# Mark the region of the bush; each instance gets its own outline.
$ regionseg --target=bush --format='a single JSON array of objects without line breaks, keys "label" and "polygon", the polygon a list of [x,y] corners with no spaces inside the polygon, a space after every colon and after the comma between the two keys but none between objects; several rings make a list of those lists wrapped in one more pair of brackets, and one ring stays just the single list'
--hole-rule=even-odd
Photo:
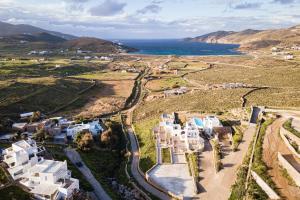
[{"label": "bush", "polygon": [[93,144],[93,135],[91,133],[87,132],[80,132],[76,134],[74,139],[74,143],[76,143],[78,148],[79,149],[85,151],[89,151]]},{"label": "bush", "polygon": [[287,120],[283,125],[284,128],[295,135],[300,138],[300,132],[293,128],[295,127],[292,127],[292,120],[294,119],[290,118],[292,119]]}]

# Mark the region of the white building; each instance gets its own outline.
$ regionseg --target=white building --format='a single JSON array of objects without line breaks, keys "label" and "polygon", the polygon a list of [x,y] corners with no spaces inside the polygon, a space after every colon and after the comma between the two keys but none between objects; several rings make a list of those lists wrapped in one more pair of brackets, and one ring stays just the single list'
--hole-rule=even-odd
[{"label": "white building", "polygon": [[20,114],[21,119],[23,119],[31,117],[34,115],[34,112],[27,112],[29,113],[24,113]]},{"label": "white building", "polygon": [[159,125],[159,127],[156,134],[159,142],[162,146],[174,148],[174,152],[181,152],[179,153],[189,152],[202,151],[204,148],[204,140],[200,135],[200,131],[199,127],[197,127],[193,121],[195,119],[192,119],[186,123],[182,128],[180,124],[175,124],[175,117],[171,115],[163,114],[161,118],[162,120]]},{"label": "white building", "polygon": [[285,55],[284,58],[286,60],[290,60],[294,59],[294,56],[290,54],[289,55]]},{"label": "white building", "polygon": [[67,169],[67,165],[66,161],[63,162],[59,161],[47,160],[38,155],[45,149],[37,146],[34,140],[28,139],[27,141],[23,140],[12,144],[12,147],[8,148],[4,150],[4,162],[9,166],[8,170],[14,180],[20,180],[20,184],[21,184],[28,188],[33,195],[38,199],[63,199],[71,197],[74,192],[79,189],[79,183],[78,179],[71,178],[71,172]]},{"label": "white building", "polygon": [[74,138],[74,136],[78,133],[82,131],[87,131],[93,134],[93,136],[97,136],[99,134],[103,131],[103,129],[99,123],[99,121],[94,121],[87,124],[80,124],[70,125],[67,129],[67,136],[70,137]]},{"label": "white building", "polygon": [[218,118],[214,116],[206,116],[203,120],[204,130],[205,134],[209,135],[207,136],[212,136],[213,132],[213,128],[217,127],[221,127],[223,126]]}]

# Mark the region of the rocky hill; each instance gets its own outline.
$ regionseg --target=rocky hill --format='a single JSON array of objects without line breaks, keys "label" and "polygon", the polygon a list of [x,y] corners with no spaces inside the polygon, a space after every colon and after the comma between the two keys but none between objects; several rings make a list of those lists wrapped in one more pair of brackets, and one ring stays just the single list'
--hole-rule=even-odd
[{"label": "rocky hill", "polygon": [[62,33],[45,30],[40,28],[29,25],[14,25],[2,22],[0,22],[0,46],[8,50],[11,49],[26,49],[26,51],[31,50],[41,50],[66,49],[74,50],[81,49],[86,51],[90,51],[98,53],[111,53],[128,52],[136,49],[116,44],[112,42],[96,38],[84,37],[78,37]]},{"label": "rocky hill", "polygon": [[237,44],[241,44],[240,49],[256,49],[267,48],[272,46],[281,45],[285,45],[300,44],[300,26],[296,26],[284,29],[280,29],[264,30],[265,31],[258,30],[254,30],[250,29],[239,32],[227,31],[220,31],[207,34],[198,37],[192,38],[186,38],[185,41],[191,41],[211,43]]},{"label": "rocky hill", "polygon": [[66,34],[53,31],[50,31],[33,26],[24,24],[15,25],[3,22],[0,21],[0,36],[8,36],[15,35],[30,34],[47,33],[55,36],[60,37],[67,40],[76,38],[76,36]]}]

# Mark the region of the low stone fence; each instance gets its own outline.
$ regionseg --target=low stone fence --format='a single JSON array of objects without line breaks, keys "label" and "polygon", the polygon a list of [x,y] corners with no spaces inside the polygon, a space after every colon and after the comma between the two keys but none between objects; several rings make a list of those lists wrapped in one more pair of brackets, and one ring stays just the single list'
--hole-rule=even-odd
[{"label": "low stone fence", "polygon": [[300,159],[300,155],[294,148],[290,143],[288,139],[287,139],[285,135],[288,134],[289,134],[288,137],[293,133],[291,133],[282,127],[280,129],[280,135],[282,139],[291,152]]},{"label": "low stone fence", "polygon": [[289,131],[287,130],[283,127],[281,127],[280,131],[285,135],[287,135],[290,139],[294,141],[300,146],[300,138],[295,135]]},{"label": "low stone fence", "polygon": [[284,157],[279,151],[278,153],[278,160],[281,166],[286,169],[291,178],[293,179],[296,185],[300,187],[300,172],[297,171]]},{"label": "low stone fence", "polygon": [[271,200],[273,200],[280,199],[279,195],[261,178],[258,174],[251,170],[251,174],[254,179],[259,186],[261,187]]}]

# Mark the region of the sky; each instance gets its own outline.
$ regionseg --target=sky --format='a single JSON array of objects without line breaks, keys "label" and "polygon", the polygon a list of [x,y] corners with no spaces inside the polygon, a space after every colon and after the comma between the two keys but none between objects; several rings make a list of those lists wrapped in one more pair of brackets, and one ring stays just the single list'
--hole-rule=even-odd
[{"label": "sky", "polygon": [[40,27],[46,29],[71,34],[78,36],[88,36],[109,39],[153,39],[176,38],[193,37],[219,30],[236,31],[247,29],[257,29],[262,30],[288,27],[300,24],[300,0],[0,0],[0,21],[16,24],[28,24]]}]

